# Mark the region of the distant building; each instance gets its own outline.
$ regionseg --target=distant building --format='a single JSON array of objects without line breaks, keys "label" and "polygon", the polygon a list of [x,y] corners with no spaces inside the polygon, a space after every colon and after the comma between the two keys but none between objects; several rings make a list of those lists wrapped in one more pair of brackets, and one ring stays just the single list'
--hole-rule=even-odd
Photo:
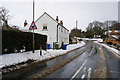
[{"label": "distant building", "polygon": [[12,26],[6,25],[8,26],[3,25],[2,28],[2,30],[6,30],[13,31],[20,31],[18,27],[16,26]]},{"label": "distant building", "polygon": [[104,40],[104,44],[105,43],[113,44],[120,45],[120,31],[119,30],[115,30],[113,28],[111,32],[110,30],[108,35],[110,36],[108,38]]},{"label": "distant building", "polygon": [[70,39],[72,40],[72,43],[74,43],[78,42],[78,39],[74,38]]},{"label": "distant building", "polygon": [[97,34],[96,34],[95,33],[94,38],[100,38],[102,36]]},{"label": "distant building", "polygon": [[72,37],[72,39],[71,37],[72,43],[75,43],[78,42],[76,43],[80,42],[81,38],[77,37],[76,39],[76,37]]},{"label": "distant building", "polygon": [[13,30],[13,28],[8,25],[9,26],[2,26],[2,30]]},{"label": "distant building", "polygon": [[37,30],[36,28],[35,33],[44,34],[42,35],[47,35],[47,44],[50,44],[50,48],[53,48],[53,42],[59,44],[59,47],[61,47],[62,42],[65,44],[69,44],[69,30],[63,26],[63,22],[61,19],[60,23],[57,15],[56,20],[51,17],[50,15],[45,12],[44,13],[44,14],[39,17],[35,22],[35,23],[37,27]]}]

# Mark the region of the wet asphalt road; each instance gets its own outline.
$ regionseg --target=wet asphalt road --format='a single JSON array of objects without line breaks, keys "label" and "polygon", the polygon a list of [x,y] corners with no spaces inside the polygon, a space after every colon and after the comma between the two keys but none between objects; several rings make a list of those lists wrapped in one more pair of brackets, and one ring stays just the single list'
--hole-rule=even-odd
[{"label": "wet asphalt road", "polygon": [[17,79],[19,78],[20,80],[25,78],[29,76],[37,73],[40,72],[44,71],[44,70],[54,66],[57,64],[61,63],[64,60],[66,60],[70,58],[79,54],[81,50],[82,50],[87,46],[88,46],[88,49],[78,57],[73,60],[69,63],[65,65],[59,69],[47,76],[44,78],[71,78],[71,80],[75,78],[91,78],[93,77],[93,73],[95,74],[95,72],[94,71],[98,69],[100,67],[95,67],[98,66],[96,65],[101,66],[101,64],[98,65],[99,61],[101,61],[100,53],[99,49],[100,47],[103,51],[105,55],[107,68],[107,78],[120,78],[120,71],[119,69],[120,65],[120,61],[118,61],[118,59],[109,51],[107,49],[92,42],[88,42],[87,45],[79,49],[76,50],[62,56],[60,56],[56,58],[52,59],[48,61],[42,62],[33,66],[32,66],[18,70],[3,75],[3,78],[17,78]]},{"label": "wet asphalt road", "polygon": [[[74,80],[76,78],[84,79],[85,78],[93,78],[94,74],[99,74],[98,75],[100,79],[101,78],[120,78],[120,69],[119,71],[120,65],[120,61],[118,61],[118,59],[109,51],[105,48],[92,42],[88,43],[89,46],[87,51],[82,54],[78,57],[63,67],[54,72],[47,76],[45,77],[48,78],[71,78],[71,80],[73,79]],[[97,72],[95,73],[95,71],[99,69],[102,65],[103,67],[104,68],[106,65],[106,68],[104,69],[103,70],[103,74],[104,76],[104,72],[107,77],[103,77],[99,76],[100,73],[101,75],[101,72],[97,73]],[[100,63],[102,64],[99,64],[101,60],[102,61],[102,58],[100,57],[100,53],[99,48],[101,48],[105,55],[105,60],[103,59],[105,63],[106,64],[104,64]],[[108,72],[105,72],[106,70]]]},{"label": "wet asphalt road", "polygon": [[56,58],[50,59],[52,60],[42,62],[37,64],[33,64],[33,66],[31,66],[24,68],[14,71],[10,72],[6,74],[3,74],[2,77],[3,79],[12,78],[16,78],[17,80],[20,79],[20,80],[28,77],[29,76],[30,76],[39,72],[45,71],[44,70],[54,66],[60,63],[64,60],[66,60],[72,57],[77,55],[80,51],[84,49],[84,48],[88,45],[84,46],[74,51],[70,52],[67,54],[60,56]]},{"label": "wet asphalt road", "polygon": [[120,61],[109,51],[105,48],[103,46],[103,49],[105,53],[107,59],[108,65],[110,76],[112,78],[120,78]]}]

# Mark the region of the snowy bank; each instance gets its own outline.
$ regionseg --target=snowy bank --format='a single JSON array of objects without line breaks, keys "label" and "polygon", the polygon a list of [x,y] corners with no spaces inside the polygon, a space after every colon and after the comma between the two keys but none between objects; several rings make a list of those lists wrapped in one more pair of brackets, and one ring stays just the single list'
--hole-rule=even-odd
[{"label": "snowy bank", "polygon": [[79,44],[78,42],[76,46],[76,44],[71,44],[67,46],[67,50],[61,50],[63,49],[55,50],[51,49],[47,50],[51,55],[52,53],[52,56],[56,56],[67,53],[67,52],[75,49],[81,47],[85,45],[85,42],[81,41]]},{"label": "snowy bank", "polygon": [[83,40],[88,40],[100,42],[103,42],[103,39],[99,38],[80,38]]},{"label": "snowy bank", "polygon": [[67,46],[67,50],[61,50],[63,49],[57,50],[53,50],[51,49],[46,51],[42,50],[42,52],[43,56],[40,56],[40,50],[35,50],[35,53],[31,53],[33,52],[31,51],[20,53],[14,53],[2,55],[0,55],[0,58],[2,58],[0,61],[0,68],[7,66],[14,65],[20,63],[25,62],[31,59],[34,60],[38,60],[39,61],[47,59],[60,55],[67,53],[67,52],[77,48],[85,45],[85,42],[81,41],[81,43],[76,44],[78,45],[74,44],[71,44]]},{"label": "snowy bank", "polygon": [[94,42],[107,48],[111,51],[115,53],[119,56],[120,56],[120,52],[119,54],[120,51],[107,45],[102,43],[97,42],[99,41],[94,41]]}]

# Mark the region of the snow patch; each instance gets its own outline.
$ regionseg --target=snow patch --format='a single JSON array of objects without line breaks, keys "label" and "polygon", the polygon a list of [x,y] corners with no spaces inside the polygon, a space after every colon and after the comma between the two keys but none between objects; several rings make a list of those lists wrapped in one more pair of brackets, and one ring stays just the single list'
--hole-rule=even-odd
[{"label": "snow patch", "polygon": [[99,38],[80,38],[83,40],[90,40],[94,41],[103,42],[103,39]]},{"label": "snow patch", "polygon": [[63,49],[57,50],[50,49],[46,51],[42,50],[42,56],[40,56],[40,50],[35,50],[35,53],[32,53],[32,51],[25,52],[19,53],[14,53],[8,54],[0,55],[0,68],[7,66],[14,65],[20,63],[25,62],[31,59],[32,60],[38,60],[39,61],[47,59],[60,55],[64,54],[69,51],[70,51],[79,47],[81,47],[85,45],[85,42],[81,41],[81,42],[76,45],[77,44],[71,44],[67,46],[67,50],[61,50]]},{"label": "snow patch", "polygon": [[119,54],[120,51],[114,48],[108,46],[108,45],[101,43],[97,42],[99,41],[94,41],[94,42],[107,48],[111,50],[111,51],[116,53],[116,54],[120,56],[120,52]]}]

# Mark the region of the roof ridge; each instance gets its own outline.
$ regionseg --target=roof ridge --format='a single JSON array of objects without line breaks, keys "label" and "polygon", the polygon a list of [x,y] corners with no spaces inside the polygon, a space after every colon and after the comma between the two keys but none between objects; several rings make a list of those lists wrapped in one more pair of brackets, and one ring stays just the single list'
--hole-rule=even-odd
[{"label": "roof ridge", "polygon": [[57,23],[58,23],[55,19],[50,16],[47,12],[45,12],[34,22],[36,22],[45,14],[46,14],[51,18]]},{"label": "roof ridge", "polygon": [[61,26],[68,30],[69,31],[67,28],[62,25],[59,24],[61,23],[59,23],[52,17],[46,12],[44,12],[35,22],[35,23],[45,14],[46,14],[57,23]]}]

